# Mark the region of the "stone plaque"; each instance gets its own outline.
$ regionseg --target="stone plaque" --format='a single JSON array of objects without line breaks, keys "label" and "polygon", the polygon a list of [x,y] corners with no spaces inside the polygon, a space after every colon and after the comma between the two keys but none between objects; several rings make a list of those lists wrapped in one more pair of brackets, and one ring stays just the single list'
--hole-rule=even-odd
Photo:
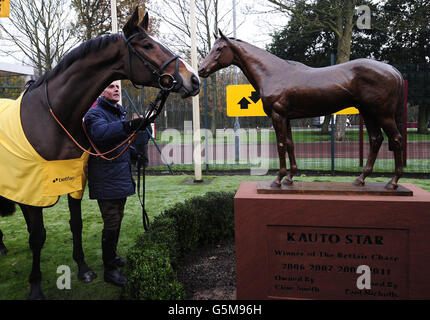
[{"label": "stone plaque", "polygon": [[[235,196],[235,231],[237,300],[268,299],[314,299],[318,300],[365,299],[412,299],[430,299],[430,193],[411,184],[404,184],[405,188],[412,191],[412,196],[378,195],[261,193],[257,192],[257,182],[242,182]],[[366,274],[358,266],[365,266],[364,270],[370,268],[370,288],[358,288],[366,284]]]},{"label": "stone plaque", "polygon": [[[408,271],[409,234],[407,229],[363,228],[304,226],[291,226],[267,225],[268,257],[267,280],[269,284],[268,298],[274,298],[335,299],[408,299]],[[363,271],[357,274],[358,267],[363,265],[369,267],[370,273],[370,288],[359,288],[357,284],[358,278],[361,284],[365,284]]]}]

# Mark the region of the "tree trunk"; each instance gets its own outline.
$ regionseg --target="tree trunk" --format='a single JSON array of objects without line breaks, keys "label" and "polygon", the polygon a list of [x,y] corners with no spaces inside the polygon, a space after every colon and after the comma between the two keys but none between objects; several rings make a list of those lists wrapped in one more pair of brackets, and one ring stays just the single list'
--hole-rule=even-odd
[{"label": "tree trunk", "polygon": [[[342,14],[339,15],[337,22],[338,36],[337,53],[336,64],[344,63],[350,60],[351,44],[353,24],[353,20],[355,9],[355,0],[349,0],[345,1],[343,10],[341,10]],[[346,123],[347,115],[336,115],[335,132],[335,141],[346,141]],[[346,108],[351,106],[345,106]]]},{"label": "tree trunk", "polygon": [[327,134],[329,133],[329,129],[331,117],[330,115],[326,116],[325,117],[323,123],[321,127],[321,134]]}]

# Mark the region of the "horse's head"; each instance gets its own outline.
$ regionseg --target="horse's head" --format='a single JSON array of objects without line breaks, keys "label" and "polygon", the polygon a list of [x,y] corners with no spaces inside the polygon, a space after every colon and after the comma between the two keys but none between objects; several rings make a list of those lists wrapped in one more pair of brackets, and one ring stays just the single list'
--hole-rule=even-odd
[{"label": "horse's head", "polygon": [[221,69],[229,66],[233,63],[234,59],[234,53],[231,47],[231,41],[226,37],[222,33],[219,29],[220,37],[214,35],[216,40],[211,50],[202,63],[199,69],[199,76],[206,78],[211,74]]},{"label": "horse's head", "polygon": [[149,17],[147,12],[141,23],[139,23],[139,16],[137,7],[132,16],[123,29],[124,38],[128,52],[127,65],[128,77],[134,84],[147,85],[182,93],[183,98],[197,95],[200,90],[200,80],[196,72],[184,61],[163,45],[153,37],[148,34]]}]

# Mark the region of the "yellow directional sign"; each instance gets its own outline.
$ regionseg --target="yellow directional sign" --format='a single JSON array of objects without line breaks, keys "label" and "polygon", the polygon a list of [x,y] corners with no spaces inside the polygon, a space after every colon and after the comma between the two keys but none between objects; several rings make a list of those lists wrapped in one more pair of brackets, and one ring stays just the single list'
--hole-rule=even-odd
[{"label": "yellow directional sign", "polygon": [[[232,117],[260,116],[267,116],[263,109],[262,102],[258,92],[250,85],[231,85],[227,86],[226,92],[227,108],[227,116]],[[334,114],[338,115],[355,114],[359,114],[359,110],[354,107],[349,107],[335,113]]]},{"label": "yellow directional sign", "polygon": [[230,117],[260,116],[267,116],[263,109],[262,102],[257,91],[253,87],[252,85],[229,85],[226,90],[227,110],[227,115]]},{"label": "yellow directional sign", "polygon": [[0,18],[3,17],[9,17],[10,11],[10,0],[0,0]]},{"label": "yellow directional sign", "polygon": [[344,115],[355,114],[359,114],[359,110],[354,107],[348,107],[350,108],[346,108],[335,113],[333,114],[338,115]]}]

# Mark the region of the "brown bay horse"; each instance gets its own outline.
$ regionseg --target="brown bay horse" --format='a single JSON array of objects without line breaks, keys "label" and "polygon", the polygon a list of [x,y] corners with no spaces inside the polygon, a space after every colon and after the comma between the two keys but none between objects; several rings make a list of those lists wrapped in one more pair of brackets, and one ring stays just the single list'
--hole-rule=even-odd
[{"label": "brown bay horse", "polygon": [[[65,132],[66,129],[84,149],[88,149],[90,145],[82,129],[82,118],[102,91],[114,80],[128,79],[135,84],[167,89],[181,94],[182,98],[198,95],[200,88],[200,81],[197,74],[181,59],[148,34],[148,13],[140,23],[137,8],[123,29],[123,34],[111,34],[87,41],[67,54],[52,71],[46,73],[30,86],[22,97],[20,117],[23,130],[28,141],[41,157],[47,160],[60,160],[81,158],[82,151]],[[29,279],[30,285],[30,299],[44,299],[41,284],[42,275],[40,267],[41,250],[47,237],[43,221],[42,207],[18,203],[25,217],[29,234],[29,243],[34,258]],[[86,282],[91,281],[95,275],[85,262],[82,244],[81,200],[75,199],[69,196],[68,200],[71,217],[70,224],[73,235],[73,258],[77,262],[79,270],[78,278]],[[9,214],[14,209],[9,200],[0,197],[0,213]],[[65,130],[54,120],[49,110],[50,106]],[[0,238],[0,253],[6,253],[6,249]],[[8,168],[0,168],[0,172]]]},{"label": "brown bay horse", "polygon": [[[358,186],[364,185],[365,178],[371,173],[383,139],[381,127],[388,136],[389,149],[394,152],[395,166],[395,175],[386,185],[387,189],[396,189],[403,170],[402,156],[403,142],[401,134],[404,98],[404,81],[400,72],[390,65],[369,59],[359,59],[333,66],[320,68],[313,68],[298,62],[283,60],[268,52],[238,39],[228,38],[220,32],[220,36],[216,40],[210,52],[201,64],[199,70],[199,75],[203,78],[223,68],[233,65],[239,67],[261,97],[265,113],[271,117],[276,134],[278,151],[280,162],[280,169],[276,178],[272,183],[272,187],[279,187],[283,184],[288,185],[293,183],[293,177],[297,172],[290,122],[293,119],[329,115],[350,106],[356,106],[364,119],[370,140],[370,150],[364,171],[353,183]],[[290,170],[287,175],[285,152],[289,156]]]}]

